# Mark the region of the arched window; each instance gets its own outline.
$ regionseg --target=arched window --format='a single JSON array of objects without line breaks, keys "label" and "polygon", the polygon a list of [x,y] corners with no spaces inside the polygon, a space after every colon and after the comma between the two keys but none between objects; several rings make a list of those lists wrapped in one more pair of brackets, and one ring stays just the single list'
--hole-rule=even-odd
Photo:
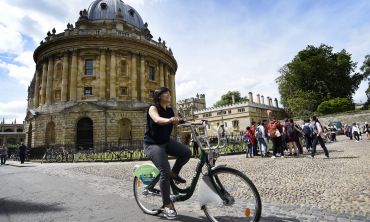
[{"label": "arched window", "polygon": [[127,60],[122,60],[120,63],[120,76],[127,76],[128,74],[128,65],[126,61]]},{"label": "arched window", "polygon": [[81,119],[80,119],[77,124],[77,128],[76,143],[77,148],[81,148],[86,149],[93,148],[93,122],[90,118],[86,117]]},{"label": "arched window", "polygon": [[23,132],[23,129],[19,128],[18,127],[17,132]]},{"label": "arched window", "polygon": [[48,123],[46,128],[45,137],[45,144],[48,145],[55,144],[55,123],[52,121]]},{"label": "arched window", "polygon": [[130,119],[124,118],[125,119],[121,119],[118,123],[119,127],[119,140],[120,142],[126,140],[131,140],[131,132],[132,128],[131,121]]},{"label": "arched window", "polygon": [[60,80],[62,76],[63,67],[61,63],[58,63],[56,67],[56,74],[55,78],[58,80]]},{"label": "arched window", "polygon": [[27,143],[28,148],[31,148],[32,144],[32,135],[33,131],[32,133],[33,129],[31,122],[29,125],[27,136],[28,134],[28,136],[27,140],[28,138]]},{"label": "arched window", "polygon": [[9,128],[8,128],[3,131],[5,132],[14,132],[14,130]]}]

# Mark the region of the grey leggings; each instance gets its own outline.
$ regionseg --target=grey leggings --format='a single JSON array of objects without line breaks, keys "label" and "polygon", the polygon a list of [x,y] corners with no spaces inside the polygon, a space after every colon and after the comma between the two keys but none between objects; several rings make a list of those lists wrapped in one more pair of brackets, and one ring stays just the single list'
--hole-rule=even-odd
[{"label": "grey leggings", "polygon": [[170,198],[170,176],[171,170],[170,165],[168,159],[168,155],[177,157],[176,161],[172,169],[172,173],[178,174],[183,166],[188,162],[191,156],[191,152],[188,147],[174,140],[170,139],[167,143],[161,145],[151,144],[144,144],[144,151],[147,156],[151,159],[154,164],[160,171],[160,188],[162,196],[163,204],[165,205],[173,203]]}]

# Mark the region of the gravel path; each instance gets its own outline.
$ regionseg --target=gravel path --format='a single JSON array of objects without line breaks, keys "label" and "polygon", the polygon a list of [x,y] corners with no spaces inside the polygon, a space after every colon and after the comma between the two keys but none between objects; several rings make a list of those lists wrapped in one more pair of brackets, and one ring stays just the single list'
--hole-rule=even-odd
[{"label": "gravel path", "polygon": [[[307,158],[306,154],[298,158],[279,158],[275,159],[258,157],[251,159],[246,159],[244,155],[221,157],[216,164],[226,164],[243,172],[252,179],[260,193],[263,203],[263,216],[272,220],[276,217],[292,218],[284,221],[370,221],[370,141],[364,140],[357,143],[339,135],[338,142],[327,144],[330,154],[330,160],[324,160],[322,150],[318,147],[318,155],[313,159]],[[128,162],[124,163],[89,163],[67,164],[41,164],[32,169],[52,175],[72,177],[83,182],[103,193],[117,194],[125,198],[133,198],[132,189],[132,171],[134,166],[144,162]],[[194,211],[201,213],[197,205],[188,204],[192,202],[196,203],[196,193],[193,198],[186,202],[177,204],[178,210]],[[184,168],[181,174],[190,181],[194,171],[197,160],[193,158]]]}]

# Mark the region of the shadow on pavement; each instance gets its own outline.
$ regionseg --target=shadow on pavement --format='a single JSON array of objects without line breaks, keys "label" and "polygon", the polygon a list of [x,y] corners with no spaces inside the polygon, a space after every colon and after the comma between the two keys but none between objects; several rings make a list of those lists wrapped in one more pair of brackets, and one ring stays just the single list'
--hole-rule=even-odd
[{"label": "shadow on pavement", "polygon": [[298,219],[294,218],[287,218],[272,216],[268,216],[266,217],[262,217],[260,220],[260,222],[301,222]]},{"label": "shadow on pavement", "polygon": [[346,156],[342,157],[330,157],[330,159],[355,159],[360,157],[358,156]]},{"label": "shadow on pavement", "polygon": [[[299,220],[295,218],[288,218],[272,216],[268,216],[264,217],[261,217],[260,222],[299,222]],[[187,222],[189,221],[194,222],[204,222],[209,220],[206,217],[196,218],[191,217],[182,215],[181,216],[180,214],[176,220],[176,221]],[[225,217],[223,221],[244,221],[242,220],[246,218],[235,217]]]},{"label": "shadow on pavement", "polygon": [[6,163],[7,166],[18,167],[37,167],[34,165],[30,165],[26,163],[24,164],[18,164],[10,163]]},{"label": "shadow on pavement", "polygon": [[66,210],[62,207],[58,207],[58,203],[50,204],[46,204],[33,202],[17,200],[1,199],[0,200],[0,206],[2,206],[2,211],[4,211],[8,214],[19,214],[36,213],[53,212]]}]

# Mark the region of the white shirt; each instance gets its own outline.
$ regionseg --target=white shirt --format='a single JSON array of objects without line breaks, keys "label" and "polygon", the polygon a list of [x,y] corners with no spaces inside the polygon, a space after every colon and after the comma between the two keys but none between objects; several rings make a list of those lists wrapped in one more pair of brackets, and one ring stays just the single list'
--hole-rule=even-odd
[{"label": "white shirt", "polygon": [[266,136],[265,133],[265,129],[263,125],[259,125],[257,128],[258,131],[261,132],[263,138],[267,137]]}]

